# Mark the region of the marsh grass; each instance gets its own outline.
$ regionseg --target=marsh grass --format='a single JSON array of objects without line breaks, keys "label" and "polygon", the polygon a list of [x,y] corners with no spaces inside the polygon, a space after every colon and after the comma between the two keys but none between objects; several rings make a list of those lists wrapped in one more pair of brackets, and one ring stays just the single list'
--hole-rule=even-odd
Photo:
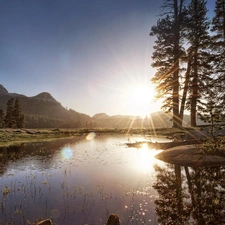
[{"label": "marsh grass", "polygon": [[[9,150],[1,153],[2,157],[6,157],[6,165],[14,164],[17,165],[25,163],[26,165],[21,171],[16,170],[14,166],[11,166],[12,172],[3,171],[1,181],[4,181],[4,185],[0,186],[0,205],[1,209],[0,216],[0,224],[34,224],[39,221],[48,218],[52,219],[54,223],[58,224],[62,223],[67,225],[67,221],[71,221],[77,219],[88,221],[90,215],[94,216],[95,224],[103,225],[111,212],[118,213],[124,225],[129,224],[150,224],[151,216],[153,214],[150,210],[150,204],[156,196],[152,196],[150,184],[147,182],[144,188],[138,186],[131,189],[126,185],[117,184],[113,184],[113,188],[108,184],[107,175],[105,180],[101,179],[97,181],[88,183],[89,181],[76,180],[76,174],[79,169],[79,164],[83,166],[86,159],[90,164],[90,160],[98,160],[99,156],[108,151],[104,149],[99,152],[94,151],[92,157],[88,159],[86,153],[89,150],[82,150],[72,165],[68,159],[64,160],[69,163],[63,165],[59,163],[56,168],[51,168],[50,164],[58,151],[52,150],[48,145],[37,145],[33,143],[27,146],[28,151],[21,146],[21,151],[18,149]],[[25,131],[15,133],[17,134],[28,135],[40,135],[46,134],[46,136],[51,137],[51,132],[55,132],[60,133],[59,129],[50,131],[43,130],[36,134],[29,131],[29,134]],[[34,156],[34,160],[38,160],[39,167],[32,167],[32,165],[26,164]],[[116,135],[120,132],[109,130],[105,131],[101,130],[102,133],[107,132],[115,132]],[[79,136],[85,134],[80,131],[73,131]],[[110,161],[104,158],[108,166]],[[71,133],[66,137],[74,137]],[[119,158],[114,162],[118,164]],[[117,150],[119,145],[115,145]],[[17,159],[21,159],[17,164]],[[105,164],[102,168],[106,168]]]},{"label": "marsh grass", "polygon": [[203,144],[197,146],[200,152],[204,154],[214,155],[225,156],[225,137],[221,137],[223,136],[219,137],[215,138],[217,139],[212,138],[208,138]]},{"label": "marsh grass", "polygon": [[132,135],[135,134],[163,136],[170,136],[174,134],[184,134],[190,128],[182,129],[168,128],[146,129],[102,129],[97,129],[0,129],[0,147],[9,146],[18,146],[25,143],[37,142],[46,141],[50,141],[61,138],[71,138],[77,136],[82,136],[87,134],[93,132],[99,135],[104,134],[113,134],[111,135],[120,134],[128,134]]},{"label": "marsh grass", "polygon": [[[2,189],[2,195],[0,195],[1,210],[0,223],[9,224],[25,224],[32,225],[41,220],[48,218],[52,219],[56,224],[60,216],[64,222],[74,216],[81,214],[88,220],[88,215],[94,209],[99,208],[104,209],[103,217],[99,219],[100,223],[98,224],[104,224],[110,214],[112,205],[115,204],[120,204],[121,198],[127,202],[120,214],[124,224],[148,224],[151,219],[149,214],[149,207],[148,202],[152,200],[152,195],[150,192],[150,187],[127,189],[126,186],[120,186],[124,192],[121,197],[106,188],[105,183],[93,183],[90,185],[84,186],[71,182],[72,176],[69,172],[65,174],[65,170],[62,170],[63,181],[59,184],[52,185],[52,179],[58,174],[46,173],[37,173],[37,171],[25,174],[25,178],[20,181],[14,178],[9,187],[5,186]],[[62,195],[53,200],[52,197],[56,189],[59,189],[58,193]]]}]

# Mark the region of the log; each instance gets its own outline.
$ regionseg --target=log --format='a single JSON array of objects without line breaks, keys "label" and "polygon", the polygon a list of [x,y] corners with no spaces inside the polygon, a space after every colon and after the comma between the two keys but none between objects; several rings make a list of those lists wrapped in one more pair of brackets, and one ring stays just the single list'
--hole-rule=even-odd
[{"label": "log", "polygon": [[165,150],[174,147],[187,145],[200,144],[204,142],[204,140],[198,139],[200,140],[197,139],[193,140],[180,141],[166,142],[143,142],[127,143],[125,144],[129,147],[142,148],[143,144],[147,145],[149,149]]},{"label": "log", "polygon": [[50,219],[46,219],[46,220],[41,221],[38,223],[36,224],[39,225],[53,225],[52,221]]}]

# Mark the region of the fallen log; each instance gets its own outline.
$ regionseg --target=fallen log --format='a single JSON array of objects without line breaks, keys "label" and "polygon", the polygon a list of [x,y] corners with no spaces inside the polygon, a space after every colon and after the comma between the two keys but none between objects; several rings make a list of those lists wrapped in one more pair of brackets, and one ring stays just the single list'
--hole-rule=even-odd
[{"label": "fallen log", "polygon": [[126,144],[128,147],[141,148],[144,146],[142,145],[147,145],[147,147],[151,149],[164,150],[174,147],[187,145],[200,144],[204,142],[204,140],[200,139],[197,139],[193,140],[180,141],[162,142],[149,142],[149,141],[130,143],[126,143]]},{"label": "fallen log", "polygon": [[52,221],[50,219],[46,219],[46,220],[41,221],[38,223],[36,224],[39,225],[53,225]]}]

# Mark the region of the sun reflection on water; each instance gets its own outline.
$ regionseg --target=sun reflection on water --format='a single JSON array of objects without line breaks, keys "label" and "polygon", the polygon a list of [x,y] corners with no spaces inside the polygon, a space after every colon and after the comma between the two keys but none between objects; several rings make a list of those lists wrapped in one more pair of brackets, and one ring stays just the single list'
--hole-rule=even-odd
[{"label": "sun reflection on water", "polygon": [[135,159],[135,167],[139,172],[143,173],[147,173],[154,172],[154,167],[152,166],[157,163],[157,159],[154,157],[158,152],[157,153],[155,149],[149,149],[147,144],[145,143],[143,143],[141,148],[137,150],[136,154],[134,155]]}]

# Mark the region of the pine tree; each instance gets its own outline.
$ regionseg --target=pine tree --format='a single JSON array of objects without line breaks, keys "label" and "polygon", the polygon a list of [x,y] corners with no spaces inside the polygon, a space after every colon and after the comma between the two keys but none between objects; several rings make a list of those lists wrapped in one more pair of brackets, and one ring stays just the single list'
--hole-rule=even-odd
[{"label": "pine tree", "polygon": [[22,113],[20,104],[19,101],[18,97],[15,101],[13,111],[13,117],[15,121],[15,127],[18,128],[22,128],[24,124],[24,115]]},{"label": "pine tree", "polygon": [[0,111],[0,128],[3,128],[4,126],[4,115],[5,117],[4,112],[1,108]]},{"label": "pine tree", "polygon": [[222,121],[223,113],[222,114],[223,108],[222,110],[223,107],[217,99],[218,93],[218,88],[215,84],[214,86],[214,80],[213,78],[209,84],[208,82],[208,88],[205,94],[204,98],[205,100],[201,106],[201,109],[199,113],[198,114],[201,120],[205,122],[206,123],[210,123],[210,132],[213,138],[214,137],[215,125],[215,124]]},{"label": "pine tree", "polygon": [[212,42],[213,40],[212,47],[215,56],[214,61],[214,70],[217,76],[218,80],[217,84],[220,90],[220,94],[218,95],[217,96],[217,100],[221,102],[219,103],[224,106],[225,104],[225,93],[224,89],[225,83],[225,0],[216,0],[215,9],[215,15],[212,20],[212,26],[211,30],[213,33]]},{"label": "pine tree", "polygon": [[185,13],[184,2],[183,0],[166,0],[162,8],[166,11],[157,22],[157,24],[151,28],[150,36],[155,36],[158,38],[155,42],[154,51],[152,55],[153,62],[152,66],[158,70],[152,80],[157,86],[158,98],[164,98],[164,104],[162,108],[168,111],[173,111],[173,127],[180,127],[182,124],[182,120],[180,120],[179,107],[180,73],[180,67],[181,57],[184,52],[181,46],[182,40],[183,38],[182,33]]},{"label": "pine tree", "polygon": [[7,103],[7,106],[6,113],[4,121],[5,123],[5,127],[9,128],[13,128],[15,124],[14,113],[14,98],[10,98]]},{"label": "pine tree", "polygon": [[207,85],[211,79],[211,74],[212,70],[210,62],[211,60],[211,55],[208,50],[211,42],[209,33],[208,31],[210,22],[206,16],[207,13],[206,2],[205,0],[192,0],[188,6],[188,16],[187,31],[186,36],[188,43],[186,43],[190,46],[188,51],[193,55],[190,62],[191,64],[190,72],[189,93],[189,98],[188,105],[191,112],[191,126],[196,126],[197,115],[198,109],[201,110],[201,104],[204,104],[204,95],[209,87]]}]

